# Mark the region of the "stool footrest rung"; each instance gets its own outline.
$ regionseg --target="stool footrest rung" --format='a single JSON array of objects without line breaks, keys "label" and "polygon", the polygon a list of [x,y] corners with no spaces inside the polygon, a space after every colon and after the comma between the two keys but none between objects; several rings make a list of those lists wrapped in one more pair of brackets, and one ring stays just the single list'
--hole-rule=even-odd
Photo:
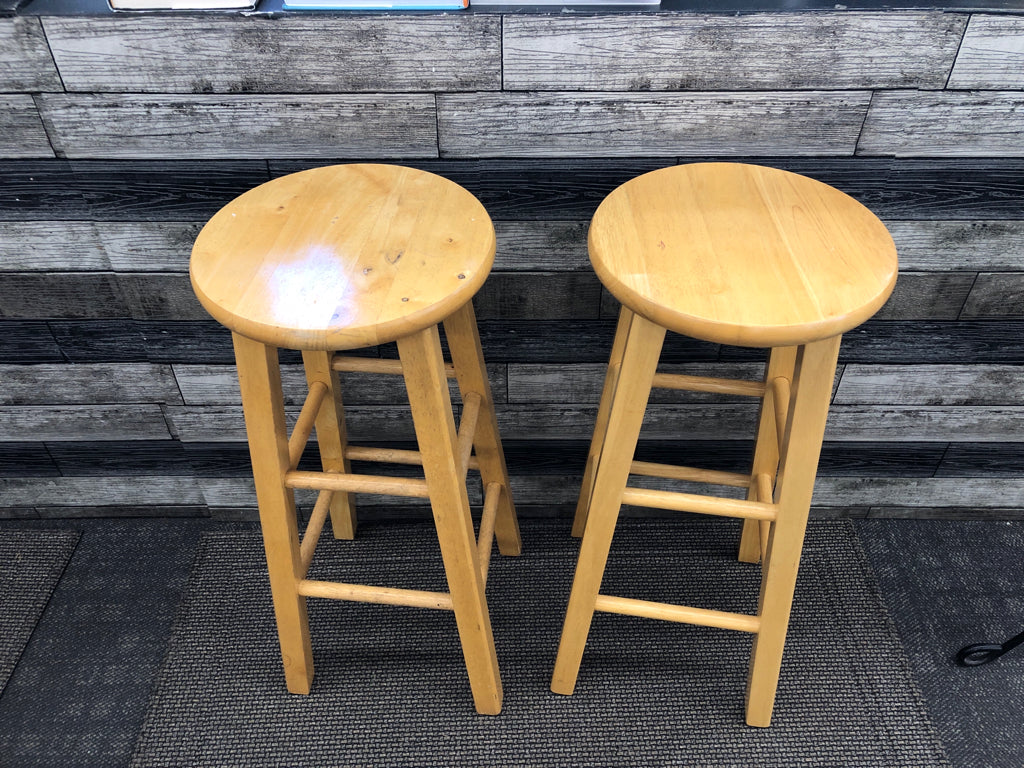
[{"label": "stool footrest rung", "polygon": [[681,390],[755,397],[763,397],[767,388],[763,382],[734,379],[695,376],[680,374],[659,373],[654,374],[652,386],[657,388]]},{"label": "stool footrest rung", "polygon": [[296,468],[311,434],[321,406],[328,392],[328,387],[322,382],[313,382],[309,390],[288,442],[290,468]]},{"label": "stool footrest rung", "polygon": [[719,611],[598,594],[594,609],[605,612],[648,618],[755,633],[760,630],[760,620],[758,616]]},{"label": "stool footrest rung", "polygon": [[285,472],[284,483],[286,487],[294,489],[311,489],[400,496],[404,497],[429,498],[426,480],[417,478],[399,478],[393,477],[326,472],[294,471]]},{"label": "stool footrest rung", "polygon": [[[404,373],[401,360],[357,357],[335,354],[332,359],[331,368],[337,372],[355,372],[394,375],[400,375]],[[455,378],[455,372],[454,365],[450,363],[445,363],[445,371],[447,378]]]},{"label": "stool footrest rung", "polygon": [[457,450],[458,468],[460,480],[464,483],[469,468],[475,434],[482,404],[482,398],[477,392],[469,392],[465,397],[457,435]]},{"label": "stool footrest rung", "polygon": [[494,532],[497,512],[502,486],[498,483],[489,483],[486,488],[484,502],[479,529],[477,545],[482,581],[486,587],[491,553],[493,546]]},{"label": "stool footrest rung", "polygon": [[448,610],[453,610],[453,602],[450,593],[435,592],[310,580],[302,579],[297,584],[298,594],[308,597],[320,597],[338,600]]},{"label": "stool footrest rung", "polygon": [[749,487],[751,480],[750,476],[743,474],[648,462],[632,461],[630,470],[631,474],[637,475],[736,487]]},{"label": "stool footrest rung", "polygon": [[776,505],[759,501],[742,500],[648,489],[627,486],[623,493],[622,504],[711,515],[761,520],[775,520],[777,509]]},{"label": "stool footrest rung", "polygon": [[318,496],[300,543],[300,553],[303,565],[303,573],[307,572],[311,562],[330,507],[334,492],[330,490],[322,490]]},{"label": "stool footrest rung", "polygon": [[[422,466],[422,454],[418,451],[398,449],[365,447],[349,445],[345,447],[345,457],[351,460],[398,464],[405,465]],[[479,464],[476,457],[470,457],[469,464],[469,469],[479,470]]]}]

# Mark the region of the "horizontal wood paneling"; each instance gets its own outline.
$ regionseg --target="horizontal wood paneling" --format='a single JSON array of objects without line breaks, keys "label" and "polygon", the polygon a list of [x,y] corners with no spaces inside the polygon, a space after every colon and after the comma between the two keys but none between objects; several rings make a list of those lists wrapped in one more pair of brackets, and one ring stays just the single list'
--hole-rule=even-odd
[{"label": "horizontal wood paneling", "polygon": [[113,273],[7,273],[0,280],[0,316],[14,318],[120,318],[128,315],[128,308],[116,277]]},{"label": "horizontal wood paneling", "polygon": [[0,220],[179,221],[205,221],[230,200],[269,179],[266,161],[161,161],[143,160],[131,162],[113,160],[91,161],[24,161],[0,161]]},{"label": "horizontal wood paneling", "polygon": [[34,221],[30,222],[7,222],[0,229],[0,271],[36,271],[43,272],[100,271],[111,270],[110,261],[97,232],[95,223],[87,221],[75,222]]},{"label": "horizontal wood paneling", "polygon": [[1005,507],[1014,501],[1024,498],[1024,479],[1017,478],[830,478],[818,477],[812,504],[826,506],[872,506],[887,507],[896,506],[919,507]]},{"label": "horizontal wood paneling", "polygon": [[202,226],[202,222],[95,222],[95,228],[101,245],[109,260],[112,270],[124,272],[187,272],[192,245]]},{"label": "horizontal wood paneling", "polygon": [[[834,400],[835,404],[962,405],[1024,405],[1024,366],[996,365],[868,365],[850,364],[845,367]],[[951,435],[951,439],[959,439],[958,435]]]},{"label": "horizontal wood paneling", "polygon": [[13,405],[165,403],[181,405],[183,401],[170,366],[139,363],[120,364],[97,363],[91,364],[0,365],[0,405]]},{"label": "horizontal wood paneling", "polygon": [[182,443],[172,440],[157,440],[159,441],[49,442],[44,445],[63,476],[127,476],[138,475],[191,476],[196,474],[190,457],[185,451]]},{"label": "horizontal wood paneling", "polygon": [[39,18],[30,17],[0,18],[0,92],[20,92],[61,91],[62,85],[47,44]]},{"label": "horizontal wood paneling", "polygon": [[543,271],[554,272],[591,270],[587,249],[587,221],[532,221],[514,222],[496,221],[494,225],[497,242],[494,271]]},{"label": "horizontal wood paneling", "polygon": [[[1024,465],[1024,441],[1019,442],[995,444],[991,443],[955,443],[951,444],[936,472],[937,476],[954,477],[970,477],[1000,475],[1010,477],[1021,476]],[[1006,499],[1008,505],[1021,504],[1019,499]]]},{"label": "horizontal wood paneling", "polygon": [[[869,508],[867,518],[872,519],[956,520],[991,521],[1004,521],[1024,519],[1024,508],[989,507],[979,508],[975,505],[966,507],[942,507],[938,506],[904,507],[890,507],[882,506]],[[937,505],[942,500],[936,500]]]},{"label": "horizontal wood paneling", "polygon": [[117,279],[129,311],[131,317],[144,320],[202,320],[210,317],[198,302],[187,274],[117,273]]},{"label": "horizontal wood paneling", "polygon": [[1020,157],[1024,152],[1021,141],[1024,130],[1024,93],[1007,91],[952,92],[891,91],[874,93],[857,147],[857,155],[890,154],[899,157]]},{"label": "horizontal wood paneling", "polygon": [[[884,179],[877,180],[869,187],[875,191],[880,180],[883,187],[869,200],[858,197],[878,215],[888,219],[953,220],[1021,220],[1021,201],[1024,197],[1024,160],[1015,158],[998,159],[943,157],[939,159],[897,159],[889,161],[889,169]],[[917,154],[934,154],[923,150]]]},{"label": "horizontal wood paneling", "polygon": [[974,281],[974,273],[924,273],[900,272],[896,286],[891,297],[875,316],[877,319],[900,320],[953,320],[958,317]]},{"label": "horizontal wood paneling", "polygon": [[87,506],[106,505],[119,506],[134,505],[139,506],[162,505],[200,505],[205,503],[195,479],[181,476],[150,476],[142,478],[132,476],[120,479],[113,477],[10,478],[0,479],[0,497],[12,505],[39,506]]},{"label": "horizontal wood paneling", "polygon": [[86,405],[0,406],[0,440],[80,441],[85,440],[152,440],[169,439],[170,435],[159,405],[120,405]]},{"label": "horizontal wood paneling", "polygon": [[898,249],[900,270],[969,271],[1005,271],[1020,270],[1024,264],[1024,221],[886,221],[886,225],[892,235]]},{"label": "horizontal wood paneling", "polygon": [[[21,477],[59,476],[61,472],[43,442],[0,442],[0,476]],[[0,507],[5,505],[0,501]]]},{"label": "horizontal wood paneling", "polygon": [[969,406],[961,407],[939,406],[855,406],[838,405],[831,408],[825,435],[829,440],[858,440],[949,441],[954,438],[962,441],[985,442],[1008,442],[1018,439],[1024,430],[1024,406]]},{"label": "horizontal wood paneling", "polygon": [[371,15],[313,18],[218,18],[145,16],[128,19],[104,18],[45,18],[44,27],[67,91],[179,92],[183,93],[313,93],[499,90],[500,84],[501,17],[485,15]]},{"label": "horizontal wood paneling", "polygon": [[1005,273],[980,273],[967,299],[961,316],[965,318],[1000,317],[1024,317],[1024,272],[1009,272]]},{"label": "horizontal wood paneling", "polygon": [[68,158],[210,158],[331,157],[390,158],[436,156],[438,149],[433,96],[409,94],[276,96],[272,95],[175,96],[170,94],[138,95],[43,94],[39,97],[42,116],[55,148]]},{"label": "horizontal wood paneling", "polygon": [[503,52],[504,87],[509,90],[752,90],[854,88],[943,88],[953,63],[968,17],[941,13],[850,13],[766,13],[737,16],[683,14],[564,17],[545,15],[509,15],[504,19]]},{"label": "horizontal wood paneling", "polygon": [[948,84],[948,88],[1024,89],[1024,18],[1016,16],[989,16],[976,14],[971,17]]},{"label": "horizontal wood paneling", "polygon": [[566,94],[559,93],[445,94],[438,95],[438,129],[442,157],[502,156],[517,157],[565,156],[570,157],[695,155],[715,153],[730,155],[852,155],[871,93],[864,91],[818,91],[812,92],[620,94],[616,93]]},{"label": "horizontal wood paneling", "polygon": [[500,320],[532,319],[537,320],[596,319],[600,317],[601,294],[601,284],[591,271],[571,273],[492,273],[474,299],[477,316],[480,320]]},{"label": "horizontal wood paneling", "polygon": [[30,95],[16,94],[0,94],[0,157],[11,158],[34,158],[53,157],[54,153],[33,99]]},{"label": "horizontal wood paneling", "polygon": [[0,359],[9,363],[33,364],[38,363],[59,362],[65,359],[61,354],[59,346],[47,324],[43,322],[12,320],[0,320]]},{"label": "horizontal wood paneling", "polygon": [[839,360],[845,362],[909,364],[966,363],[1024,364],[1024,321],[964,321],[955,322],[915,322],[871,321],[844,334]]}]

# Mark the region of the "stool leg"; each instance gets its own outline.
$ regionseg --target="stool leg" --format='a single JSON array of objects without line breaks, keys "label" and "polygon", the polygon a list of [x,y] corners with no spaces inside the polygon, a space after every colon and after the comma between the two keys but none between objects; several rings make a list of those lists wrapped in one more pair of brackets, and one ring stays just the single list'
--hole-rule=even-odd
[{"label": "stool leg", "polygon": [[759,600],[760,629],[754,640],[749,672],[746,721],[749,725],[767,727],[770,723],[802,547],[829,406],[840,341],[839,336],[802,346],[797,354],[789,423],[779,469],[775,493],[778,515],[772,527]]},{"label": "stool leg", "polygon": [[[775,418],[775,412],[770,399],[772,395],[767,392],[761,401],[758,429],[752,467],[752,479],[761,474],[768,474],[774,481],[779,463],[779,448]],[[768,539],[770,523],[748,519],[744,521],[738,560],[755,564],[760,561]],[[781,347],[770,349],[764,380],[769,392],[773,380],[780,377],[788,379],[792,385],[797,347]],[[756,481],[748,492],[748,499],[756,498]]]},{"label": "stool leg", "polygon": [[[351,473],[350,462],[344,455],[347,439],[340,388],[336,373],[331,368],[332,353],[321,351],[302,351],[308,385],[312,386],[316,382],[321,382],[327,386],[328,392],[316,417],[315,426],[323,470],[344,473]],[[356,527],[356,515],[353,495],[345,492],[335,492],[332,497],[330,514],[334,536],[338,539],[354,539]]]},{"label": "stool leg", "polygon": [[665,335],[665,329],[631,312],[623,332],[623,353],[617,383],[610,397],[604,445],[596,471],[589,507],[589,515],[582,542],[550,689],[556,693],[571,694],[574,690],[620,507]]},{"label": "stool leg", "polygon": [[633,315],[632,311],[622,305],[605,378],[593,435],[589,450],[571,532],[572,537],[582,537],[586,526],[596,473],[604,445],[608,424],[610,405],[615,392],[622,363],[623,349]]},{"label": "stool leg", "polygon": [[428,329],[398,340],[398,349],[402,364],[443,560],[476,709],[480,714],[499,714],[502,703],[502,688],[465,484],[457,476],[457,440],[437,326]]},{"label": "stool leg", "polygon": [[293,492],[284,486],[284,474],[290,469],[281,379],[276,349],[233,333],[235,354],[269,576],[287,687],[291,693],[309,694],[314,670],[305,598],[297,593],[296,583],[304,577]]},{"label": "stool leg", "polygon": [[521,551],[521,537],[512,498],[507,467],[498,429],[492,392],[486,369],[472,302],[468,302],[444,321],[445,332],[462,399],[470,392],[478,392],[482,400],[474,442],[474,449],[479,465],[484,489],[493,482],[502,485],[505,492],[501,494],[495,522],[495,534],[500,552],[504,555],[518,555]]}]

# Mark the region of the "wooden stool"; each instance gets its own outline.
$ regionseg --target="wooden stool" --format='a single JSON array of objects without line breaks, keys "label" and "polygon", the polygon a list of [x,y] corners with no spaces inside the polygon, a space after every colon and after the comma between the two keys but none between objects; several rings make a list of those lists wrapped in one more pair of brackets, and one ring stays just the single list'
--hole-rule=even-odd
[{"label": "wooden stool", "polygon": [[[454,610],[477,712],[496,715],[502,706],[502,688],[485,596],[485,585],[493,536],[503,554],[519,554],[520,538],[471,299],[487,278],[495,252],[494,228],[483,206],[466,189],[436,175],[402,167],[354,164],[313,169],[274,180],[240,196],[217,213],[200,233],[191,256],[191,283],[201,303],[214,318],[232,330],[244,412],[276,618],[288,691],[308,694],[314,673],[305,598],[314,597]],[[351,493],[371,493],[430,499],[450,592],[442,593],[307,580],[306,573],[329,510],[335,537],[353,539],[356,520]],[[404,375],[420,451],[374,449],[347,444],[337,370]],[[302,350],[309,392],[290,438],[287,434],[277,347]],[[425,480],[351,474],[352,459],[422,465]],[[465,481],[468,469],[479,469],[486,493],[479,538],[474,533]],[[304,535],[300,541],[293,491],[297,488],[321,490]],[[334,352],[397,340],[400,361],[343,356]],[[297,471],[296,466],[315,425],[324,472]],[[463,402],[460,430],[456,431],[447,379],[456,378]],[[443,323],[453,362],[444,363],[437,324]]]},{"label": "wooden stool", "polygon": [[[747,696],[747,724],[766,727],[770,723],[794,587],[835,372],[841,334],[871,317],[889,297],[898,274],[895,247],[883,224],[857,201],[826,185],[788,172],[741,164],[709,163],[673,167],[645,174],[618,187],[599,206],[589,230],[590,257],[599,278],[622,305],[572,533],[583,538],[551,687],[555,693],[573,693],[594,610],[745,631],[755,633]],[[758,613],[752,616],[598,594],[621,504],[744,518],[740,560],[764,563]],[[758,396],[762,403],[751,475],[632,461],[651,387]],[[771,348],[763,382],[741,381],[656,373],[666,329],[716,343]],[[747,500],[626,487],[630,473],[746,488]]]}]

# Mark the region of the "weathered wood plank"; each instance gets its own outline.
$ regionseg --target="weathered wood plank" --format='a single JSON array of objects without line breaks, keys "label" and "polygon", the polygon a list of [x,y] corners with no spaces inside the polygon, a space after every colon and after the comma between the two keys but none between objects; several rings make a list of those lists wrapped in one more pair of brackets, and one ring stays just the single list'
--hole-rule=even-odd
[{"label": "weathered wood plank", "polygon": [[442,157],[504,156],[515,157],[538,157],[556,155],[571,157],[696,155],[716,153],[730,155],[852,155],[871,94],[866,91],[809,91],[797,92],[660,94],[608,93],[566,94],[561,93],[441,94],[437,96],[439,145]]},{"label": "weathered wood plank", "polygon": [[77,505],[73,506],[59,505],[36,506],[36,511],[39,519],[77,519],[100,518],[181,518],[210,517],[210,512],[206,504],[179,505],[173,503],[173,499],[169,497],[164,503]]},{"label": "weathered wood plank", "polygon": [[93,222],[65,222],[39,221],[35,222],[9,222],[0,228],[0,271],[68,272],[73,271],[111,271],[111,264],[103,247]]},{"label": "weathered wood plank", "polygon": [[1022,141],[1024,134],[1024,93],[1008,91],[954,92],[893,91],[875,93],[857,145],[857,155],[895,155],[899,157],[1020,157],[1024,152]]},{"label": "weathered wood plank", "polygon": [[437,137],[433,96],[412,94],[336,95],[126,95],[44,94],[39,97],[41,115],[56,149],[68,158],[216,158],[323,157],[393,158],[437,156]]},{"label": "weathered wood plank", "polygon": [[132,318],[144,320],[201,320],[209,318],[209,314],[203,309],[196,298],[187,274],[147,273],[120,273],[115,276]]},{"label": "weathered wood plank", "polygon": [[[44,443],[40,442],[6,442],[0,443],[0,476],[15,477],[25,477],[60,476],[61,474],[55,462]],[[6,505],[1,500],[0,505]]]},{"label": "weathered wood plank", "polygon": [[29,319],[62,318],[120,318],[128,315],[128,308],[115,274],[98,272],[94,273],[7,273],[0,282],[0,316]]},{"label": "weathered wood plank", "polygon": [[146,403],[184,404],[170,366],[141,363],[85,363],[87,364],[0,365],[0,405],[77,405]]},{"label": "weathered wood plank", "polygon": [[946,363],[957,364],[975,363],[1016,364],[1024,363],[1024,321],[961,321],[955,322],[923,322],[871,321],[845,334],[840,353],[840,362],[857,363],[936,364]]},{"label": "weathered wood plank", "polygon": [[0,157],[9,158],[53,158],[54,152],[32,96],[21,94],[0,94]]},{"label": "weathered wood plank", "polygon": [[887,221],[886,224],[897,246],[901,270],[940,271],[1009,271],[1021,269],[1024,264],[1024,221],[997,221]]},{"label": "weathered wood plank", "polygon": [[869,207],[879,215],[888,219],[944,220],[1021,220],[1021,201],[1024,197],[1024,160],[1013,158],[967,158],[943,157],[924,159],[891,159],[890,171],[884,179],[884,187]]},{"label": "weathered wood plank", "polygon": [[1004,89],[1024,89],[1024,18],[1013,16],[999,16],[974,14],[971,18],[958,53],[947,88]]},{"label": "weathered wood plank", "polygon": [[22,506],[101,506],[196,505],[205,504],[195,478],[176,476],[149,476],[142,482],[136,477],[108,477],[8,478],[0,479],[0,497],[8,504]]},{"label": "weathered wood plank", "polygon": [[587,247],[587,223],[580,221],[534,221],[510,222],[496,221],[495,226],[497,248],[494,267],[494,271],[545,271],[552,272],[575,271],[586,271],[590,269]]},{"label": "weathered wood plank", "polygon": [[[1011,443],[951,443],[936,472],[936,476],[945,477],[982,477],[994,475],[1012,477],[1020,477],[1024,466],[1024,442]],[[1019,503],[1019,499],[1011,501]]]},{"label": "weathered wood plank", "polygon": [[[240,406],[167,406],[163,409],[171,428],[172,435],[183,442],[237,442],[246,440],[245,428]],[[388,440],[412,441],[416,439],[409,409],[401,406],[359,406],[346,409],[346,418],[350,439],[354,443]],[[289,426],[293,426],[299,411],[299,406],[291,406],[285,411]]]},{"label": "weathered wood plank", "polygon": [[43,322],[36,322],[0,319],[0,359],[8,363],[31,364],[60,362],[64,360],[59,347],[49,326]]},{"label": "weathered wood plank", "polygon": [[951,69],[968,17],[939,13],[763,13],[737,16],[681,14],[565,17],[511,14],[504,19],[503,48],[504,89],[509,90],[619,90],[634,91],[695,90],[766,90],[848,88],[942,88]]},{"label": "weathered wood plank", "polygon": [[1006,442],[1018,439],[1024,430],[1024,407],[1018,406],[880,406],[838,405],[831,408],[825,435],[828,440],[891,441],[939,441]]},{"label": "weathered wood plank", "polygon": [[42,161],[0,160],[0,220],[204,221],[230,200],[270,178],[264,161],[78,161],[56,160]]},{"label": "weathered wood plank", "polygon": [[958,405],[973,406],[996,405],[1024,405],[1024,367],[1017,365],[871,365],[849,364],[845,368],[833,402],[837,405],[859,405],[872,404],[895,405]]},{"label": "weathered wood plank", "polygon": [[1024,478],[834,478],[819,477],[815,485],[813,503],[822,506],[860,506],[883,507],[897,506],[918,507],[1008,507],[1010,502],[1024,498]]},{"label": "weathered wood plank", "polygon": [[150,358],[150,349],[137,323],[129,320],[51,321],[48,325],[59,348],[62,358],[70,363],[132,362],[147,362]]},{"label": "weathered wood plank", "polygon": [[67,91],[102,92],[225,93],[322,93],[500,90],[501,18],[496,15],[416,14],[407,16],[371,14],[311,18],[173,17],[147,16],[129,19],[93,18],[46,18],[43,25]]},{"label": "weathered wood plank", "polygon": [[[948,520],[1006,521],[1024,519],[1024,508],[996,507],[980,508],[976,505],[963,507],[921,506],[917,507],[905,506],[884,506],[870,507],[867,515],[868,519],[883,519]],[[941,498],[935,504],[941,503]]]},{"label": "weathered wood plank", "polygon": [[62,90],[62,86],[39,19],[32,17],[0,18],[0,92],[34,92]]},{"label": "weathered wood plank", "polygon": [[0,406],[0,440],[24,440],[28,438],[45,441],[116,440],[158,440],[171,438],[159,405],[122,405]]},{"label": "weathered wood plank", "polygon": [[[252,478],[199,478],[195,480],[201,490],[206,504],[211,507],[238,508],[256,507],[256,499]],[[376,506],[409,506],[409,498],[378,495],[358,494],[355,500],[361,509],[364,503]],[[316,491],[296,490],[296,502],[298,506],[307,508],[312,506],[316,499]],[[469,495],[470,505],[478,505],[482,503],[481,493],[472,484],[467,488]]]},{"label": "weathered wood plank", "polygon": [[121,272],[187,272],[191,248],[198,233],[203,226],[203,222],[95,222],[95,227],[101,244],[113,270]]},{"label": "weathered wood plank", "polygon": [[975,277],[973,273],[900,272],[896,286],[890,298],[874,317],[880,320],[953,320],[958,317],[971,290]]},{"label": "weathered wood plank", "polygon": [[593,271],[584,272],[542,273],[492,273],[474,299],[477,317],[482,320],[508,320],[523,319],[546,320],[595,319],[600,317],[601,285]]},{"label": "weathered wood plank", "polygon": [[1007,272],[1003,273],[980,273],[964,306],[961,317],[970,319],[987,318],[1024,318],[1024,272]]},{"label": "weathered wood plank", "polygon": [[59,442],[46,443],[46,447],[63,476],[137,476],[141,475],[190,476],[196,474],[188,455],[180,442],[172,440],[157,440],[159,441]]}]

